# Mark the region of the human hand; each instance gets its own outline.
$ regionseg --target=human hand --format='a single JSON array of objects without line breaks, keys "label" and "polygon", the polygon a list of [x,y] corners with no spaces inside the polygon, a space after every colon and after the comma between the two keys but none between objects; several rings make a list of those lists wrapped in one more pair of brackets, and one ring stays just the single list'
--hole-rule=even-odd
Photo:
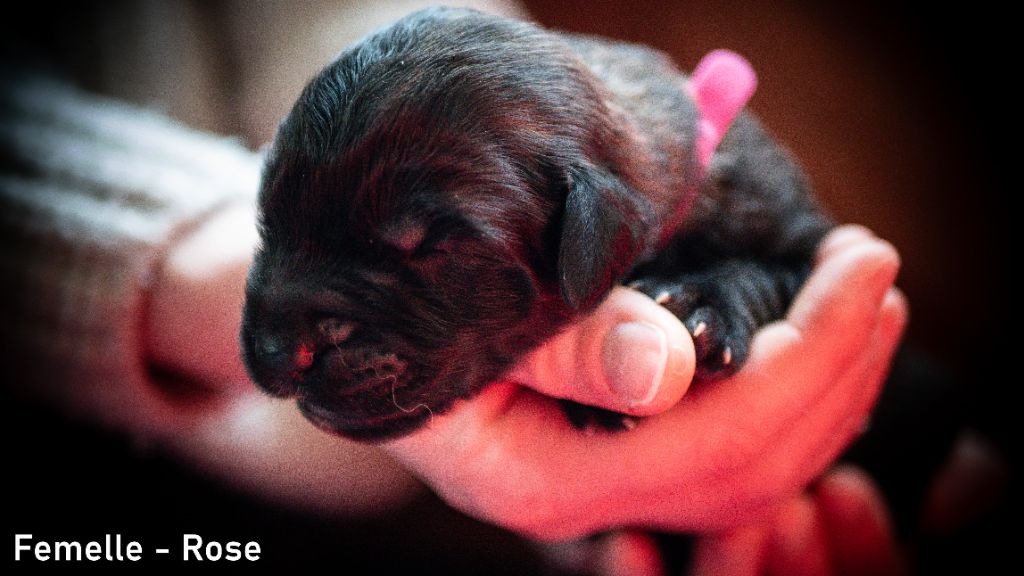
[{"label": "human hand", "polygon": [[[569,427],[551,399],[510,384],[495,384],[478,399],[434,420],[424,432],[389,446],[390,450],[427,480],[455,506],[482,517],[542,537],[572,536],[621,522],[640,522],[689,529],[731,524],[809,480],[845,443],[873,400],[904,320],[905,306],[897,293],[891,291],[879,305],[895,274],[896,253],[860,229],[844,228],[831,235],[822,248],[822,264],[794,305],[789,321],[764,329],[745,368],[733,379],[691,393],[683,403],[628,434],[588,438]],[[621,288],[589,319],[554,339],[522,362],[516,378],[551,396],[568,398],[637,415],[655,414],[672,406],[686,392],[693,369],[693,346],[679,321],[641,294]],[[251,210],[241,208],[223,213],[180,244],[170,256],[151,305],[149,340],[153,357],[228,397],[253,396],[237,356],[236,334],[245,276],[255,237]],[[663,354],[628,355],[630,341],[643,350],[643,338],[629,327],[614,345],[601,345],[618,324],[629,319],[659,326],[666,333]],[[661,385],[646,404],[635,404],[612,390],[663,357]],[[605,378],[600,359],[606,357],[640,365]],[[788,386],[773,383],[771,368],[794,381]],[[789,433],[786,425],[805,411],[812,415]],[[222,406],[205,418],[208,423],[233,413]],[[186,448],[206,445],[203,434],[186,442]],[[835,321],[850,327],[841,334],[828,334]],[[813,466],[802,457],[815,452],[822,463]],[[847,420],[837,435],[827,425]],[[767,482],[759,482],[759,467],[768,469]],[[846,376],[826,394],[835,374]],[[817,355],[823,370],[805,364]],[[259,473],[252,465],[237,476]]]},{"label": "human hand", "polygon": [[[431,421],[425,429],[384,446],[456,509],[541,539],[563,539],[626,524],[685,531],[720,531],[744,524],[796,494],[823,471],[857,433],[876,398],[906,321],[907,309],[902,295],[892,287],[899,263],[895,250],[860,227],[841,227],[824,240],[816,267],[784,320],[765,327],[756,335],[747,364],[732,378],[686,392],[693,367],[692,341],[677,320],[648,298],[628,289],[618,289],[589,317],[526,358],[513,375],[546,395],[511,382],[495,383],[476,398]],[[585,435],[570,427],[551,395],[640,415],[654,414],[628,433]],[[640,359],[625,345],[601,348],[601,342],[623,322],[636,320],[658,326],[664,331],[664,345],[631,329],[626,336],[639,339]],[[615,392],[615,377],[632,378],[632,398],[649,396],[635,377],[637,371],[661,376],[661,384],[651,402],[638,404]],[[598,360],[607,352],[639,368],[606,376]]]}]

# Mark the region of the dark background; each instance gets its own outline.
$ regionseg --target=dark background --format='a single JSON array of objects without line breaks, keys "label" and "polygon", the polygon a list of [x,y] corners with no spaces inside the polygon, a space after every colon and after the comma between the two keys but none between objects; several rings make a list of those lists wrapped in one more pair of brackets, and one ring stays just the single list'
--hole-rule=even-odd
[{"label": "dark background", "polygon": [[[909,339],[956,384],[956,400],[966,421],[1011,456],[1009,388],[1020,379],[1013,374],[1018,313],[1007,272],[1017,259],[1010,243],[1016,221],[1011,198],[1019,190],[1018,108],[1011,83],[1019,80],[1020,64],[1010,58],[1019,31],[1010,28],[1018,19],[979,3],[922,9],[908,3],[857,2],[845,7],[818,7],[811,3],[675,2],[530,1],[525,4],[536,19],[548,26],[646,43],[667,51],[686,69],[712,48],[729,47],[750,58],[761,82],[751,107],[803,163],[825,203],[839,221],[864,223],[896,245],[905,261],[899,282],[912,304]],[[537,560],[524,545],[501,531],[479,527],[428,498],[396,516],[364,524],[307,517],[276,509],[230,492],[116,435],[66,420],[49,409],[26,402],[5,385],[2,405],[9,457],[4,518],[7,534],[30,532],[43,539],[101,539],[105,531],[143,540],[144,547],[179,546],[182,532],[193,531],[212,538],[261,541],[265,552],[261,567],[319,562],[339,573],[362,573],[356,566],[364,562],[421,573],[444,572],[528,573],[538,570]],[[1010,515],[1009,497],[997,510],[958,534],[915,540],[924,573],[974,572],[1009,553],[1002,524]],[[68,52],[68,31],[92,25],[94,14],[58,3],[37,5],[7,23],[8,56],[30,46],[58,55]],[[222,117],[220,126],[202,126],[234,134],[238,118]],[[89,56],[88,48],[77,47],[77,59]]]}]

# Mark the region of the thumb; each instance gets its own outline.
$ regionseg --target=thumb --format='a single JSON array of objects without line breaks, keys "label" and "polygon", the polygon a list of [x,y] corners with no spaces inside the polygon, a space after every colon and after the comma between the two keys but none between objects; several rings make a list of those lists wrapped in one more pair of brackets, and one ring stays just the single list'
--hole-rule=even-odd
[{"label": "thumb", "polygon": [[645,295],[624,287],[615,288],[596,310],[521,360],[510,376],[513,380],[549,396],[638,416],[652,415],[670,408],[685,394],[694,373],[695,355],[690,335],[676,317]]}]

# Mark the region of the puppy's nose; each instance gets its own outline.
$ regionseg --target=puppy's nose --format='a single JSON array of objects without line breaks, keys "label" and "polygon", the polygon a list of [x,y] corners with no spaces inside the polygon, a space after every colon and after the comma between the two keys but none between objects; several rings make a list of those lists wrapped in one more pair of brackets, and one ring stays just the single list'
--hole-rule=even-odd
[{"label": "puppy's nose", "polygon": [[320,351],[329,347],[338,348],[348,340],[356,328],[355,323],[334,317],[328,317],[315,323],[312,332],[302,336],[289,336],[269,331],[255,335],[255,350],[258,361],[265,367],[278,374],[295,376],[311,367]]},{"label": "puppy's nose", "polygon": [[259,361],[265,366],[278,373],[287,373],[294,370],[304,370],[312,364],[314,356],[312,345],[306,344],[300,344],[296,345],[283,336],[271,334],[261,334],[256,337],[256,351]]},{"label": "puppy's nose", "polygon": [[286,345],[283,338],[277,335],[265,334],[257,336],[256,344],[256,348],[261,357],[266,359],[278,357],[286,351]]}]

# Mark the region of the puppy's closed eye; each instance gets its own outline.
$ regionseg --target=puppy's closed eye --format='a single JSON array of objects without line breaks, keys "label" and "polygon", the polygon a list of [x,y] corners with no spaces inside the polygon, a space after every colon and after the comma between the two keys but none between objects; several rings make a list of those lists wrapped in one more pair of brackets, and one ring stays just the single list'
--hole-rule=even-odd
[{"label": "puppy's closed eye", "polygon": [[481,238],[480,234],[460,218],[443,215],[432,217],[405,216],[382,227],[380,235],[382,241],[397,252],[406,260],[413,263],[428,258],[448,254],[457,254],[472,255],[472,244]]},{"label": "puppy's closed eye", "polygon": [[386,225],[382,227],[380,234],[383,241],[397,250],[404,255],[409,256],[417,254],[420,250],[427,235],[427,228],[425,224],[417,220],[407,218],[403,218],[398,221]]}]

